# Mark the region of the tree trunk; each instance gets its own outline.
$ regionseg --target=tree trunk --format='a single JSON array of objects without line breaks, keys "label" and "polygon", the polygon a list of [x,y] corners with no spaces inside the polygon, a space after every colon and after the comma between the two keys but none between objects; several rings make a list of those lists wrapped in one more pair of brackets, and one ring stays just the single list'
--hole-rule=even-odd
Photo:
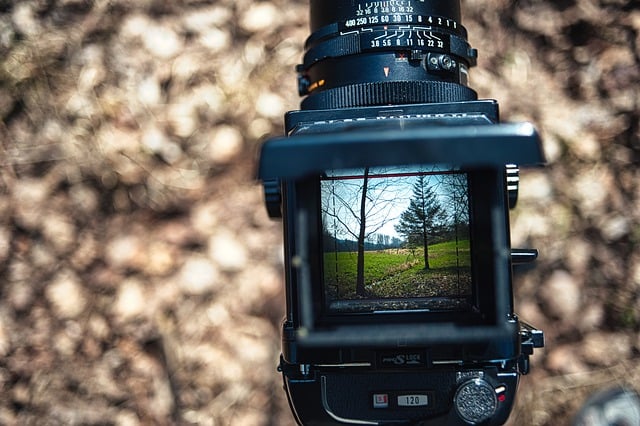
[{"label": "tree trunk", "polygon": [[425,268],[423,269],[427,270],[430,269],[429,261],[428,256],[428,241],[427,230],[424,226],[423,229],[423,238],[424,258],[424,262]]},{"label": "tree trunk", "polygon": [[356,290],[356,294],[360,296],[366,296],[364,273],[364,260],[365,242],[366,220],[366,200],[369,168],[367,166],[364,171],[362,194],[360,206],[360,225],[358,237],[357,267]]}]

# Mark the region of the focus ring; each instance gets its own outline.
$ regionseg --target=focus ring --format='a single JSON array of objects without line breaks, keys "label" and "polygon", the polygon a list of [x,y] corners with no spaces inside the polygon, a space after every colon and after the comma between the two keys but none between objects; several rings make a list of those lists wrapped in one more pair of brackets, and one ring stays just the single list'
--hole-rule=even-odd
[{"label": "focus ring", "polygon": [[356,84],[339,87],[312,94],[302,101],[301,106],[303,110],[329,109],[396,104],[423,103],[455,102],[477,100],[477,93],[469,88],[456,83],[433,81],[395,81],[393,82],[375,82]]}]

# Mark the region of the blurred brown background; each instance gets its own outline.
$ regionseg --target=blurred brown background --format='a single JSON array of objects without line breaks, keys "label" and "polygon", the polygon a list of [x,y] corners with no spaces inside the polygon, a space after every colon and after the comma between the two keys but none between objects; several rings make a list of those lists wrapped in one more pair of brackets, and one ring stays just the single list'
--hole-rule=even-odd
[{"label": "blurred brown background", "polygon": [[[280,224],[267,219],[260,188],[254,180],[257,149],[265,136],[282,133],[282,113],[298,107],[294,70],[308,32],[306,1],[97,0],[0,0],[0,395],[0,425],[145,425],[149,424],[290,425],[292,421],[276,369],[282,311],[282,249]],[[523,379],[512,425],[565,425],[590,392],[617,384],[640,385],[640,169],[640,6],[637,0],[465,0],[462,21],[481,57],[472,73],[470,82],[482,97],[499,100],[503,121],[532,120],[542,132],[549,168],[522,173],[520,202],[512,221],[514,247],[537,247],[541,253],[537,267],[518,275],[516,285],[517,310],[523,318],[546,331],[547,347],[535,353],[531,375]]]}]

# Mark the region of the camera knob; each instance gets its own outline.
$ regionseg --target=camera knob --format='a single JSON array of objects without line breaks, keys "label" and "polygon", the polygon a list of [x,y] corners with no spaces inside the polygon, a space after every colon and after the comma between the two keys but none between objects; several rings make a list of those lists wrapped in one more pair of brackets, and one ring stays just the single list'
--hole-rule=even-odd
[{"label": "camera knob", "polygon": [[280,185],[280,181],[277,179],[268,179],[263,181],[263,185],[265,201],[266,206],[269,217],[274,218],[282,218],[282,197]]},{"label": "camera knob", "polygon": [[488,420],[495,414],[497,407],[497,397],[494,389],[485,379],[477,378],[465,382],[460,386],[456,392],[454,399],[455,408],[458,414],[463,420],[469,424],[474,425],[482,423]]}]

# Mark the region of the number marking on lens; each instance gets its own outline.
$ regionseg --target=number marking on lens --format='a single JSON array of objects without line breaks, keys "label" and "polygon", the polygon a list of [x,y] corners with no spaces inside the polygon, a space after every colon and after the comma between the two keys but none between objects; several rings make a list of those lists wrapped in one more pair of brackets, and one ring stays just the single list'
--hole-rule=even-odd
[{"label": "number marking on lens", "polygon": [[420,15],[408,13],[399,13],[387,14],[383,12],[379,12],[375,14],[367,13],[357,13],[361,11],[356,11],[355,15],[342,22],[341,29],[368,26],[366,25],[393,24],[397,25],[410,24],[420,24],[427,23],[434,27],[443,29],[458,34],[459,27],[458,23],[454,20],[426,15]]},{"label": "number marking on lens", "polygon": [[435,33],[431,31],[411,29],[408,31],[403,28],[398,30],[379,30],[363,29],[361,33],[360,44],[363,51],[371,49],[384,48],[413,47],[434,49],[448,51],[450,47],[450,40],[448,35],[440,33]]}]

